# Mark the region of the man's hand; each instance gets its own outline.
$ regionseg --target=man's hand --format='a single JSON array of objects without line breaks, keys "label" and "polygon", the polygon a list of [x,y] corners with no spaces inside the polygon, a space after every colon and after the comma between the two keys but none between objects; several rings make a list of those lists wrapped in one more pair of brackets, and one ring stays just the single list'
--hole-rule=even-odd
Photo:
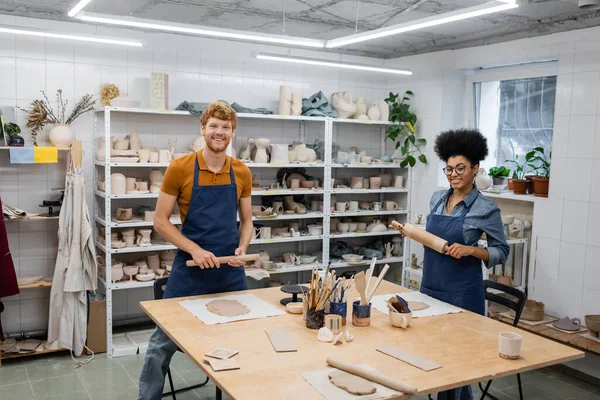
[{"label": "man's hand", "polygon": [[448,248],[445,254],[446,254],[453,257],[457,259],[464,257],[473,255],[474,246],[468,246],[456,243],[455,243],[448,247]]},{"label": "man's hand", "polygon": [[[245,265],[246,262],[242,260],[236,259],[231,259],[228,263],[230,266],[235,267],[239,267]],[[235,251],[234,255],[236,256],[240,256],[245,255],[245,251],[241,248],[237,248]]]},{"label": "man's hand", "polygon": [[214,254],[198,247],[198,248],[190,253],[194,261],[201,269],[210,268],[220,268],[220,264]]}]

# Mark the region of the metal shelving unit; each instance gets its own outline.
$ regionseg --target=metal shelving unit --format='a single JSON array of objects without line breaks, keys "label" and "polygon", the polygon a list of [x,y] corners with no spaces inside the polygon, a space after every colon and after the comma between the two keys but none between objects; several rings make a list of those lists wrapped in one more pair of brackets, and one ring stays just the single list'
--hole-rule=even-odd
[{"label": "metal shelving unit", "polygon": [[[296,243],[301,253],[305,243],[321,241],[321,261],[324,266],[329,262],[330,240],[335,239],[350,239],[397,235],[396,231],[376,232],[351,232],[333,235],[330,229],[330,219],[339,217],[382,216],[398,215],[402,219],[410,212],[410,198],[408,189],[389,188],[374,190],[335,189],[331,187],[332,171],[340,171],[351,168],[388,171],[397,170],[406,177],[405,187],[410,187],[410,170],[401,169],[397,163],[350,164],[346,165],[332,163],[333,134],[334,128],[341,129],[345,126],[360,125],[379,133],[381,152],[385,150],[385,129],[390,123],[375,121],[339,120],[341,119],[249,114],[237,114],[242,126],[245,120],[265,121],[293,121],[299,124],[299,140],[306,143],[306,123],[319,123],[322,127],[322,134],[318,133],[319,139],[324,141],[324,158],[323,162],[305,163],[256,163],[248,162],[247,166],[253,171],[263,169],[270,171],[279,168],[306,168],[316,173],[323,183],[322,188],[297,190],[281,189],[252,190],[252,199],[264,196],[303,195],[321,196],[323,204],[323,211],[309,211],[305,214],[261,216],[254,216],[252,221],[261,222],[302,220],[321,220],[323,227],[323,235],[288,237],[277,237],[269,239],[253,239],[251,245],[269,246]],[[135,200],[151,201],[159,196],[155,193],[114,195],[110,193],[112,168],[120,170],[131,168],[138,170],[145,168],[165,168],[169,164],[161,163],[121,163],[110,162],[111,142],[111,118],[114,114],[127,115],[127,120],[133,120],[135,115],[156,115],[168,118],[190,118],[190,122],[196,122],[197,118],[184,111],[164,111],[141,109],[130,109],[115,107],[105,107],[96,111],[94,120],[95,138],[103,136],[107,162],[95,161],[96,181],[100,171],[103,171],[106,191],[95,190],[96,204],[104,204],[102,212],[98,206],[94,207],[94,218],[97,225],[104,228],[104,245],[97,242],[97,247],[105,256],[105,276],[109,277],[113,256],[120,254],[140,254],[172,249],[176,247],[169,244],[154,244],[148,247],[129,247],[118,249],[110,248],[111,229],[151,227],[153,223],[139,220],[127,222],[117,222],[112,219],[113,201],[120,205],[122,201],[130,207]],[[377,195],[381,200],[385,194],[405,197],[402,209],[391,211],[362,211],[338,213],[331,211],[331,195],[356,195],[358,199],[366,195]],[[151,287],[153,282],[124,281],[114,282],[100,280],[106,290],[107,312],[107,344],[108,354],[112,357],[113,344],[112,340],[113,316],[112,291]],[[278,270],[270,270],[271,274],[308,271],[313,265],[300,265]],[[404,256],[378,260],[378,264],[391,263],[406,265],[406,241],[404,241]],[[339,262],[333,264],[337,269],[358,265]],[[174,216],[171,221],[175,224],[181,224],[181,220]],[[197,134],[197,125],[190,133]]]}]

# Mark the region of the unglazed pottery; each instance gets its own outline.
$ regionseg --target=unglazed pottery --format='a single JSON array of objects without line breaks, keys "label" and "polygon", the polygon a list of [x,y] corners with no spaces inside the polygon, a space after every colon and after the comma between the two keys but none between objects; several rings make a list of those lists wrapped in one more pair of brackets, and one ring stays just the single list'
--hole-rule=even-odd
[{"label": "unglazed pottery", "polygon": [[352,103],[349,92],[337,92],[332,95],[332,108],[338,113],[338,118],[342,119],[346,119],[353,115],[357,112],[357,105]]},{"label": "unglazed pottery", "polygon": [[125,194],[126,192],[126,178],[123,174],[119,173],[113,173],[111,176],[111,193],[114,194]]},{"label": "unglazed pottery", "polygon": [[72,131],[70,125],[60,124],[55,124],[53,128],[50,131],[48,136],[51,143],[56,147],[60,149],[69,149],[74,139],[74,136]]},{"label": "unglazed pottery", "polygon": [[253,160],[256,163],[268,163],[268,157],[267,150],[270,145],[270,140],[265,138],[258,138],[260,139],[255,139],[254,144],[256,148],[256,153]]}]

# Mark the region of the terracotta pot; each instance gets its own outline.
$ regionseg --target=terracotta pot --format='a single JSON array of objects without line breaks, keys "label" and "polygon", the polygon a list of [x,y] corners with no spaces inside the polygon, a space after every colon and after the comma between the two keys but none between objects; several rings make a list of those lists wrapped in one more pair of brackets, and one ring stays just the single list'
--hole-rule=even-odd
[{"label": "terracotta pot", "polygon": [[549,178],[541,177],[536,177],[534,178],[533,179],[533,183],[534,189],[533,191],[535,196],[542,197],[548,197],[549,183]]},{"label": "terracotta pot", "polygon": [[526,175],[524,179],[528,181],[527,188],[527,193],[530,194],[534,194],[534,188],[533,179],[537,177],[536,175]]},{"label": "terracotta pot", "polygon": [[513,182],[513,190],[514,194],[526,194],[528,181],[526,180],[513,179],[512,184]]},{"label": "terracotta pot", "polygon": [[513,190],[513,178],[509,178],[508,181],[507,187],[509,190]]}]

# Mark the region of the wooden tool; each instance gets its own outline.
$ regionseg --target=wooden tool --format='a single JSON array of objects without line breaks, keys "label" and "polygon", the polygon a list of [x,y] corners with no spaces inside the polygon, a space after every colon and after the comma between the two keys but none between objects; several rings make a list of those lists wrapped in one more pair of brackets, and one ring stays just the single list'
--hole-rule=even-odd
[{"label": "wooden tool", "polygon": [[367,305],[365,292],[366,288],[366,284],[364,271],[362,271],[357,274],[356,274],[354,279],[355,281],[355,287],[361,298],[361,300],[360,304],[363,305]]},{"label": "wooden tool", "polygon": [[355,365],[331,358],[327,358],[328,365],[341,370],[387,387],[400,392],[408,394],[415,394],[418,392],[417,388],[385,376],[379,373],[374,372]]},{"label": "wooden tool", "polygon": [[405,236],[418,242],[440,253],[446,253],[448,246],[448,242],[445,240],[422,229],[408,222],[403,224],[399,223],[396,221],[392,221],[391,225],[396,229],[400,230]]},{"label": "wooden tool", "polygon": [[368,294],[371,282],[371,280],[374,269],[376,262],[376,258],[371,259],[371,263],[369,268],[367,271],[365,276],[366,282],[365,294]]},{"label": "wooden tool", "polygon": [[[230,260],[237,259],[235,260],[250,261],[255,261],[259,259],[259,255],[257,254],[246,254],[248,255],[232,256],[227,256],[217,257],[217,261],[218,260],[220,264],[227,264]],[[196,264],[194,260],[188,260],[185,264],[189,267],[194,266],[198,266],[198,264]]]},{"label": "wooden tool", "polygon": [[381,282],[389,269],[390,268],[388,264],[385,264],[385,265],[378,277],[377,280],[372,288],[372,290],[367,295],[367,304],[369,303],[376,290],[381,283]]}]

